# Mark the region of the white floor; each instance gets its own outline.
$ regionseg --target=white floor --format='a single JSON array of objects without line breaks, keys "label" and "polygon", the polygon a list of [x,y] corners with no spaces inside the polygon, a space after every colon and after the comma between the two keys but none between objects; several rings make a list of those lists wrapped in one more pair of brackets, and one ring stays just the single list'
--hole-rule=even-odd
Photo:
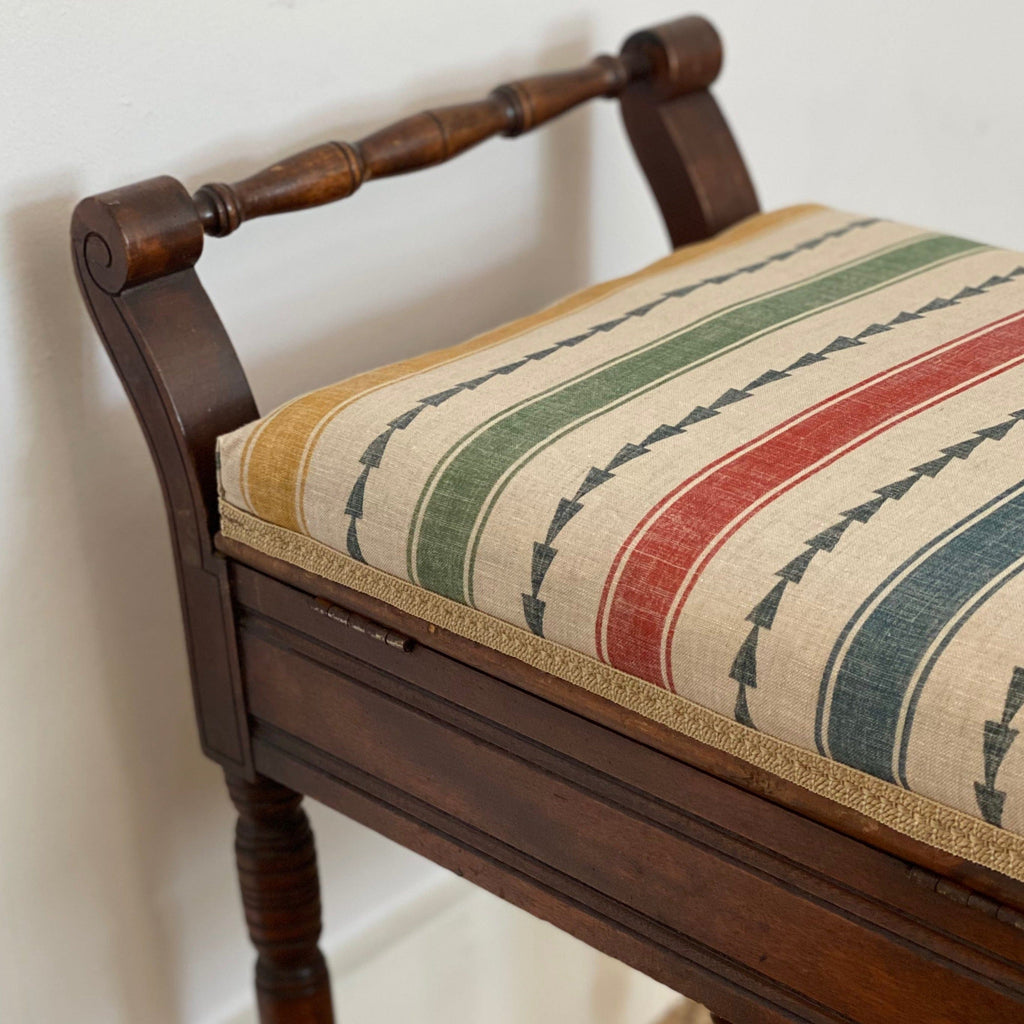
[{"label": "white floor", "polygon": [[[348,1024],[585,1024],[709,1024],[706,1010],[681,1000],[674,992],[454,876],[447,876],[422,891],[416,898],[349,935],[345,941],[325,948],[331,970],[337,1015]],[[253,1006],[249,1003],[220,1018],[220,1024],[255,1024]]]}]

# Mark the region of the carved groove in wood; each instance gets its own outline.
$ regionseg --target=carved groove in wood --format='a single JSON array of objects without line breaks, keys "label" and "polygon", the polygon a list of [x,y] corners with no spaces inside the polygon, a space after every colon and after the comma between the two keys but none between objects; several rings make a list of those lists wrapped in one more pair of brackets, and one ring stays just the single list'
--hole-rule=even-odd
[{"label": "carved groove in wood", "polygon": [[356,142],[330,141],[288,157],[234,184],[212,182],[202,186],[193,197],[204,232],[216,236],[228,235],[249,219],[316,206],[349,197],[367,181],[440,164],[498,134],[516,136],[540,126],[592,98],[620,96],[632,83],[647,82],[660,101],[705,89],[715,80],[721,65],[721,44],[713,28],[705,20],[691,16],[632,37],[619,56],[600,55],[579,69],[536,76],[498,86],[483,100],[428,110],[396,122]]},{"label": "carved groove in wood", "polygon": [[227,773],[228,788],[238,812],[235,848],[239,882],[249,935],[258,953],[255,974],[261,1024],[333,1024],[328,971],[323,957],[317,945],[321,930],[321,905],[314,840],[306,814],[300,807],[302,795],[261,776],[254,783]]}]

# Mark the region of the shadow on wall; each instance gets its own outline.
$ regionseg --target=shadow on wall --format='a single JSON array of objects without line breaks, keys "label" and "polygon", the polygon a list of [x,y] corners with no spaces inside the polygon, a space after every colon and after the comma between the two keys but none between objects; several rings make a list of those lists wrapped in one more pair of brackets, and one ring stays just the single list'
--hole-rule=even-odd
[{"label": "shadow on wall", "polygon": [[[230,810],[217,770],[201,758],[194,730],[177,594],[160,493],[143,439],[84,312],[72,275],[66,239],[70,212],[80,192],[67,176],[42,187],[36,182],[7,225],[7,240],[17,258],[16,329],[24,350],[18,389],[22,435],[7,441],[19,500],[9,511],[8,536],[21,539],[3,576],[15,639],[16,692],[4,744],[20,785],[3,799],[27,820],[6,863],[26,897],[7,907],[9,924],[27,937],[19,969],[28,978],[48,977],[47,965],[60,962],[65,999],[102,990],[108,1019],[172,1022],[213,1011],[193,990],[207,983],[219,1002],[248,982],[248,960],[230,865]],[[377,363],[458,341],[588,283],[590,205],[589,112],[577,112],[544,131],[538,205],[512,257],[490,262],[482,252],[478,271],[406,303],[384,300],[379,314],[340,324],[338,333],[302,339],[255,362],[256,387],[288,395]],[[327,944],[352,925],[334,917],[340,907],[373,903],[373,892],[352,892],[379,874],[384,843],[334,815],[316,813],[327,906]],[[561,25],[537,63],[544,69],[575,64],[591,55],[586,23]],[[443,103],[478,96],[494,84],[494,67],[429,83]],[[439,212],[433,223],[444,245],[459,245],[460,230]],[[230,178],[242,168],[205,165],[189,182]],[[327,117],[308,127],[311,141],[331,136]],[[434,243],[420,236],[401,239],[428,257]],[[423,183],[443,204],[446,186],[441,176]],[[43,1020],[61,998],[52,992],[37,1004]],[[389,182],[371,184],[384,213]],[[614,981],[606,977],[602,1001],[614,1000]],[[403,279],[388,281],[388,296],[402,294]],[[503,199],[480,192],[481,211]],[[301,266],[280,271],[301,277]],[[388,225],[396,240],[403,227]],[[93,1019],[84,1003],[81,1019]]]},{"label": "shadow on wall", "polygon": [[[73,281],[67,239],[75,188],[64,182],[49,198],[22,206],[8,220],[6,236],[18,260],[16,329],[25,349],[24,374],[18,389],[22,402],[22,462],[13,466],[21,497],[9,512],[8,536],[21,539],[3,582],[13,591],[3,607],[16,607],[24,620],[15,638],[19,691],[32,690],[33,702],[25,701],[7,752],[31,785],[36,812],[21,849],[23,887],[41,896],[33,911],[49,919],[30,923],[45,944],[22,954],[68,965],[70,985],[96,971],[106,975],[111,1008],[155,1020],[179,1020],[160,901],[167,893],[169,858],[174,856],[173,834],[186,816],[209,821],[209,774],[199,766],[186,710],[185,660],[173,576],[156,483],[141,436],[126,402],[104,400],[107,371]],[[26,742],[36,730],[48,738],[43,746]]]},{"label": "shadow on wall", "polygon": [[[209,282],[215,303],[222,284],[225,301],[218,305],[238,348],[262,412],[299,393],[377,365],[457,343],[508,320],[532,312],[589,282],[592,159],[591,104],[521,139],[496,138],[442,166],[411,175],[367,183],[356,195],[320,215],[305,213],[292,220],[286,236],[279,230],[289,219],[277,219],[269,245],[246,240],[246,226],[237,238],[208,240]],[[402,88],[402,101],[377,102],[371,117],[365,109],[327,111],[283,145],[280,138],[233,139],[222,149],[251,155],[200,171],[192,181],[235,180],[279,158],[332,137],[352,141],[424,108],[480,99],[503,78],[579,65],[594,55],[587,21],[571,18],[549,33],[550,42],[524,65],[522,54],[472,71],[460,68]],[[312,268],[307,285],[286,286],[290,308],[335,310],[324,333],[281,313],[281,266],[298,255]],[[275,319],[291,341],[247,360],[246,321],[262,332]],[[521,186],[531,169],[523,154],[533,144],[540,149],[535,194],[507,196],[502,188]],[[453,278],[421,268],[447,267],[457,251],[470,256],[472,269]],[[471,207],[459,183],[474,171]],[[484,178],[499,159],[503,166],[498,180]],[[266,221],[247,228],[255,235],[271,225]],[[430,288],[419,287],[423,278],[433,276]],[[245,280],[260,282],[245,294]],[[600,116],[617,116],[616,110],[602,109]]]}]

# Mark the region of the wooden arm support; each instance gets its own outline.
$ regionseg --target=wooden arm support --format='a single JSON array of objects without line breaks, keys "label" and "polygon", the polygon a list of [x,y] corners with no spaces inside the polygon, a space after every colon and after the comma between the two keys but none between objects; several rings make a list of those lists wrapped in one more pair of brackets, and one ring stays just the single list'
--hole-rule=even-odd
[{"label": "wooden arm support", "polygon": [[732,136],[707,88],[720,70],[722,54],[717,32],[704,19],[689,17],[636,34],[627,41],[619,57],[599,57],[579,70],[530,78],[497,88],[486,100],[418,114],[355,143],[328,143],[291,157],[234,185],[206,184],[193,196],[175,178],[157,177],[80,201],[72,218],[72,252],[83,297],[143,426],[163,485],[179,577],[199,724],[206,753],[234,772],[253,779],[243,691],[234,643],[233,614],[225,563],[213,547],[218,520],[215,439],[258,417],[256,407],[234,348],[195,271],[207,234],[225,235],[251,218],[318,205],[348,196],[365,181],[439,163],[496,134],[515,135],[538,126],[592,97],[619,95],[629,135],[657,199],[674,245],[702,239],[757,210],[757,202]]},{"label": "wooden arm support", "polygon": [[228,235],[249,219],[317,206],[348,197],[368,180],[392,176],[439,164],[496,135],[516,136],[539,126],[593,98],[620,96],[631,84],[645,82],[662,101],[705,89],[715,80],[722,63],[721,43],[713,27],[702,18],[688,17],[631,37],[619,57],[600,55],[580,69],[522,79],[496,88],[483,100],[425,111],[397,122],[357,142],[328,142],[294,155],[234,184],[212,183],[201,186],[193,198],[205,233],[216,236]]},{"label": "wooden arm support", "polygon": [[441,163],[496,135],[514,136],[526,132],[595,97],[619,97],[628,134],[657,200],[674,246],[705,238],[759,208],[748,174],[728,127],[708,89],[722,68],[722,45],[714,28],[703,18],[691,16],[636,33],[626,41],[619,56],[599,56],[580,69],[522,79],[496,88],[483,100],[425,111],[394,123],[357,142],[329,142],[305,150],[233,184],[207,183],[190,197],[174,179],[155,179],[93,197],[81,205],[75,221],[89,220],[88,250],[81,254],[94,282],[111,294],[194,265],[202,251],[203,235],[230,235],[246,220],[326,204],[349,196],[368,180],[396,175]]}]

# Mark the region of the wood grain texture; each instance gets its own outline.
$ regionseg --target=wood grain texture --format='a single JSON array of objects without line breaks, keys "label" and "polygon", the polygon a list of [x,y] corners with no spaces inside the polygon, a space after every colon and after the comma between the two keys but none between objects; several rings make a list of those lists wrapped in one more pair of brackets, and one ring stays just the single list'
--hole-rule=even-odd
[{"label": "wood grain texture", "polygon": [[149,445],[162,486],[174,551],[200,737],[204,751],[222,764],[251,773],[251,760],[225,563],[214,551],[213,536],[217,523],[216,436],[252,420],[258,414],[238,358],[218,316],[192,268],[202,250],[203,234],[187,191],[175,180],[164,176],[87,199],[78,204],[72,219],[72,254],[80,290],[98,332],[123,383]]},{"label": "wood grain texture", "polygon": [[729,127],[710,91],[688,87],[695,82],[713,81],[721,65],[721,48],[717,36],[707,23],[683,20],[633,34],[624,44],[623,56],[650,69],[648,74],[634,78],[621,96],[622,114],[629,138],[664,218],[673,247],[701,240],[758,211],[759,205],[750,177]]},{"label": "wood grain texture", "polygon": [[369,180],[401,174],[442,163],[498,134],[514,136],[536,128],[589,99],[617,96],[638,70],[620,57],[599,56],[581,69],[529,78],[499,86],[482,100],[428,110],[396,122],[356,142],[327,142],[281,161],[235,184],[211,183],[200,187],[194,198],[205,232],[219,236],[230,234],[246,220],[312,207],[346,198]]},{"label": "wood grain texture", "polygon": [[[862,815],[727,754],[689,738],[661,724],[521,662],[424,621],[373,598],[269,556],[223,536],[217,536],[216,544],[234,562],[234,592],[250,598],[252,592],[282,581],[300,591],[354,611],[390,629],[394,629],[456,661],[622,733],[651,748],[696,767],[759,798],[763,809],[764,802],[788,808],[834,831],[920,867],[915,876],[919,887],[934,889],[940,880],[980,899],[990,899],[1020,914],[1024,924],[1024,884],[909,838]],[[906,877],[895,878],[894,891],[905,886]]]},{"label": "wood grain texture", "polygon": [[[1024,1012],[1024,932],[979,908],[955,902],[912,882],[908,864],[756,797],[616,731],[446,657],[423,642],[405,653],[338,626],[314,611],[315,599],[269,579],[236,583],[243,661],[254,725],[254,754],[258,769],[363,821],[455,870],[472,869],[475,880],[733,1019],[882,1022],[1002,1022]],[[529,892],[507,886],[513,872]]]},{"label": "wood grain texture", "polygon": [[907,839],[861,816],[501,654],[217,536],[215,438],[257,418],[255,404],[230,341],[194,270],[206,235],[230,233],[247,219],[342,199],[368,180],[441,163],[494,135],[525,132],[592,98],[620,95],[625,126],[675,245],[705,238],[757,210],[757,199],[735,142],[709,90],[721,66],[721,41],[704,19],[685,18],[630,36],[619,57],[601,57],[574,71],[519,80],[476,102],[417,114],[355,143],[328,143],[280,162],[235,185],[205,185],[194,197],[173,178],[157,178],[82,201],[72,219],[73,258],[84,300],[138,415],[164,489],[183,608],[199,731],[205,752],[224,766],[239,814],[237,854],[243,899],[258,959],[257,986],[263,1024],[323,1024],[331,1019],[329,990],[317,942],[320,914],[314,850],[299,794],[309,794],[708,1005],[721,1019],[748,1024],[889,1024],[999,1024],[1024,1018],[1024,885]]},{"label": "wood grain texture", "polygon": [[256,993],[261,1024],[334,1024],[327,965],[317,945],[321,930],[321,906],[314,840],[308,819],[301,807],[302,795],[260,776],[253,781],[228,773],[226,777],[230,795],[238,813],[235,848],[239,881],[248,932],[258,954],[255,970]]},{"label": "wood grain texture", "polygon": [[[736,220],[758,208],[730,134],[706,91],[721,67],[721,43],[713,27],[702,18],[689,17],[634,35],[619,56],[600,55],[579,69],[531,77],[499,86],[482,100],[424,111],[388,126],[356,142],[331,141],[292,155],[236,183],[208,183],[195,192],[194,203],[204,231],[215,236],[229,235],[250,219],[314,207],[349,197],[366,182],[437,165],[497,135],[516,136],[540,126],[593,98],[622,96],[642,145],[638,150],[662,209],[671,209],[669,228],[674,244],[709,235],[725,226],[731,212]],[[692,159],[672,158],[679,139],[661,139],[655,125],[670,124],[690,147]],[[691,94],[708,98],[689,118],[679,112],[690,108],[669,103]],[[747,191],[726,202],[726,193],[745,179]],[[652,96],[649,112],[639,98]],[[686,192],[682,199],[674,193],[676,186]]]}]

